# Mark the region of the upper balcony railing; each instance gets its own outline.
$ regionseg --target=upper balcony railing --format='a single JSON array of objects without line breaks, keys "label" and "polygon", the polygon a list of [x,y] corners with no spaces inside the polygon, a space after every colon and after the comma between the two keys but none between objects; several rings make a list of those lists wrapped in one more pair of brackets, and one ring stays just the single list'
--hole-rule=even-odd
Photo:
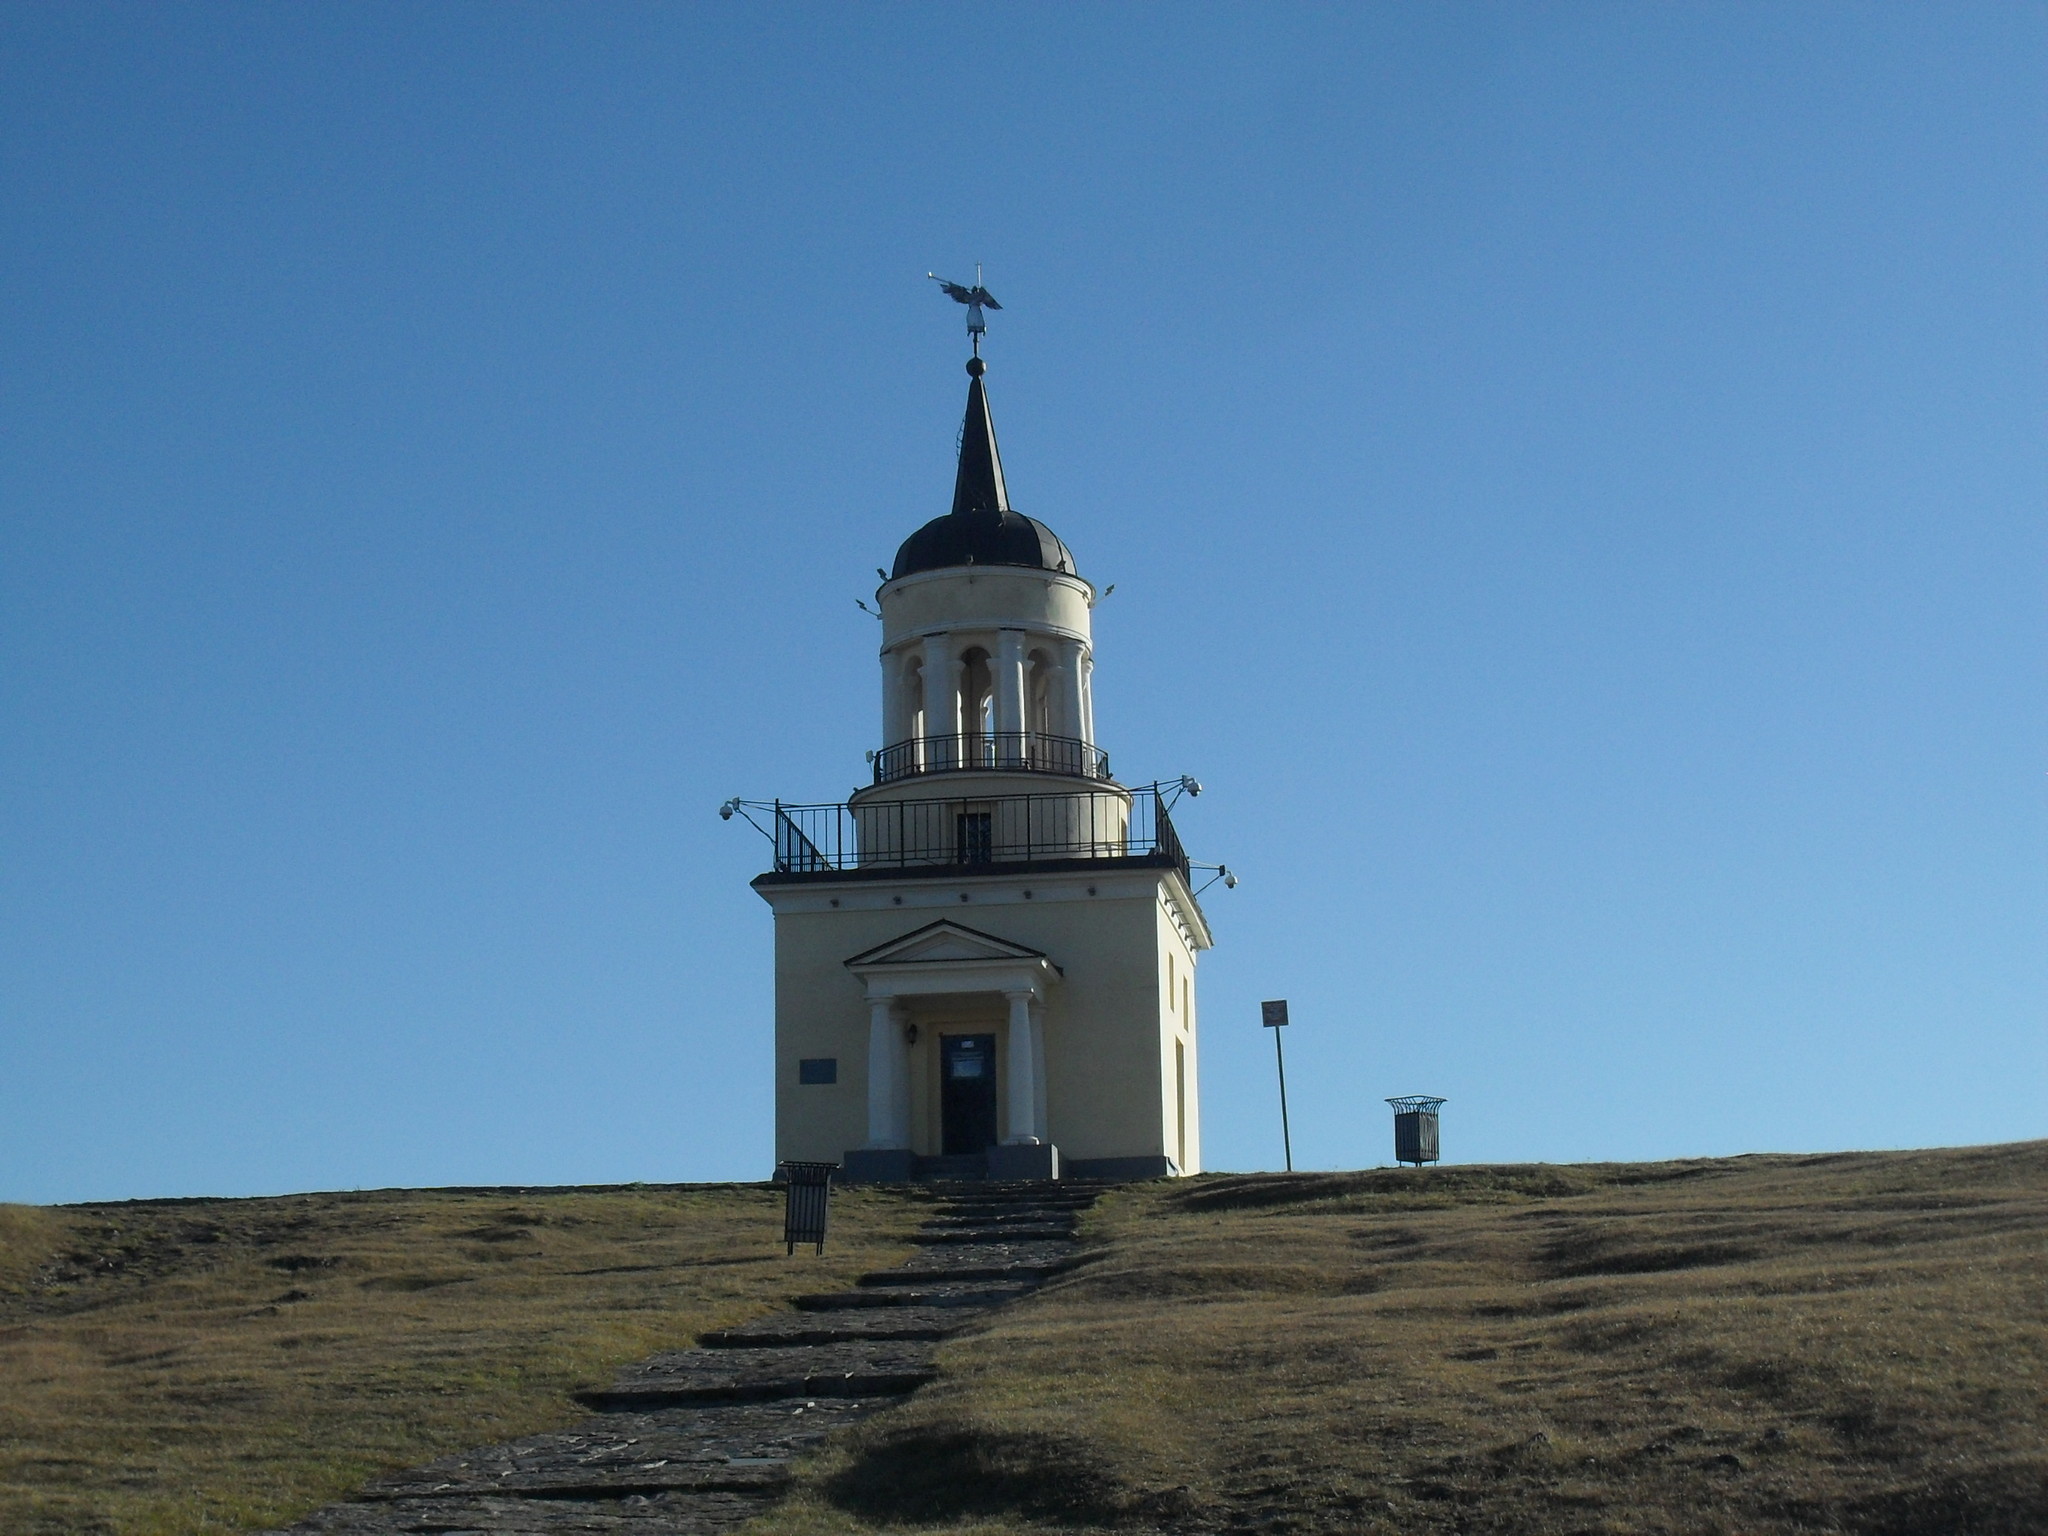
[{"label": "upper balcony railing", "polygon": [[1168,801],[1159,785],[1128,791],[1078,791],[1073,793],[816,805],[732,801],[731,811],[770,813],[772,829],[747,815],[774,843],[775,872],[788,875],[834,875],[870,871],[949,873],[973,868],[1087,859],[1163,858],[1188,878],[1188,861],[1169,816]]},{"label": "upper balcony railing", "polygon": [[1111,778],[1107,752],[1079,739],[1026,731],[915,738],[895,743],[875,754],[873,761],[874,783],[878,785],[927,774],[958,771],[1027,771],[1101,780]]}]

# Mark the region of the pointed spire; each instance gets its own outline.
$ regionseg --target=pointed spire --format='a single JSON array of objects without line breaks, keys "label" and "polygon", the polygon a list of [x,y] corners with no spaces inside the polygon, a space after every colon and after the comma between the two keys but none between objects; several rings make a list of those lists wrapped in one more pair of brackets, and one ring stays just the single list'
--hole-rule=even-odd
[{"label": "pointed spire", "polygon": [[949,514],[933,518],[901,544],[890,580],[962,566],[1009,566],[1075,574],[1073,556],[1049,528],[1011,508],[983,381],[984,365],[977,356],[966,364],[971,380],[961,439],[953,505]]},{"label": "pointed spire", "polygon": [[955,517],[999,519],[1010,510],[997,443],[982,378],[985,366],[978,356],[966,363],[971,380],[962,435],[952,512]]}]

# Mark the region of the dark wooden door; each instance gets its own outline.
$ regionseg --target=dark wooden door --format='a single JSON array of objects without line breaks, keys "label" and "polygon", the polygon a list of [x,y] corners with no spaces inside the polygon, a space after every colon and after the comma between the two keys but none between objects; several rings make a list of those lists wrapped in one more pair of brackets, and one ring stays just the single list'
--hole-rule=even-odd
[{"label": "dark wooden door", "polygon": [[947,1155],[976,1154],[997,1141],[996,1035],[941,1035],[941,1093],[942,1151]]}]

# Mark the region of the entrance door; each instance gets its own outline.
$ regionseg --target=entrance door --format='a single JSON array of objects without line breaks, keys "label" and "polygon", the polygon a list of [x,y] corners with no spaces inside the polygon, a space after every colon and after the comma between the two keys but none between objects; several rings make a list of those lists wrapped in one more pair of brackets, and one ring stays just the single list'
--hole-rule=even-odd
[{"label": "entrance door", "polygon": [[997,1141],[996,1035],[941,1035],[941,1098],[942,1152],[947,1155],[976,1154]]}]

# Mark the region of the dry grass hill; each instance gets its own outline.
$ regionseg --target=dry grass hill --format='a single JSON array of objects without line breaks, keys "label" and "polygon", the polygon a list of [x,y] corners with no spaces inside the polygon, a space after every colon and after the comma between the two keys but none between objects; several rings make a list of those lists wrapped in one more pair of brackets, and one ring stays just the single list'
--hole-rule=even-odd
[{"label": "dry grass hill", "polygon": [[[1930,1152],[1199,1179],[1118,1189],[1089,1213],[1085,1261],[1050,1287],[945,1345],[939,1383],[842,1435],[802,1469],[794,1496],[754,1528],[763,1536],[902,1531],[1122,1530],[1527,1533],[1859,1533],[1863,1536],[2017,1536],[2048,1532],[2048,1143]],[[827,1258],[783,1257],[768,1189],[705,1186],[601,1191],[410,1192],[0,1211],[0,1532],[183,1532],[255,1528],[342,1492],[369,1473],[577,1416],[567,1394],[636,1356],[898,1258],[925,1204],[920,1193],[842,1193]]]}]

